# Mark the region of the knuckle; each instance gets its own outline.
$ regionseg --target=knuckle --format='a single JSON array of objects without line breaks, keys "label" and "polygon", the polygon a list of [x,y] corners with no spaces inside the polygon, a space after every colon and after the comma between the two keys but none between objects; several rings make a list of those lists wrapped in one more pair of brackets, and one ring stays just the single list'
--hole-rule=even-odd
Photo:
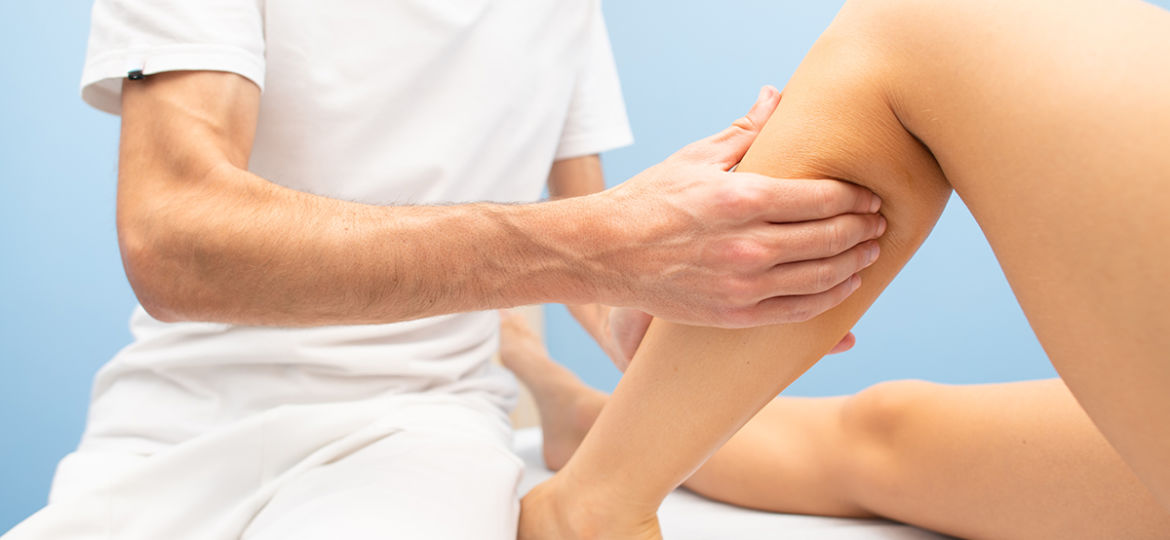
[{"label": "knuckle", "polygon": [[858,271],[866,267],[870,260],[871,255],[876,247],[874,244],[864,243],[854,248],[855,254],[853,261],[854,265],[854,271]]},{"label": "knuckle", "polygon": [[787,318],[789,322],[796,323],[806,322],[815,317],[817,313],[807,301],[799,301],[792,303],[787,311]]},{"label": "knuckle", "polygon": [[783,324],[802,323],[810,318],[808,311],[803,305],[803,303],[795,302],[791,302],[785,304],[782,310],[777,310],[777,323]]},{"label": "knuckle", "polygon": [[727,261],[737,268],[750,267],[756,267],[765,257],[765,249],[759,242],[749,239],[741,239],[730,240],[724,250],[724,255]]},{"label": "knuckle", "polygon": [[824,243],[832,253],[839,253],[845,250],[847,246],[847,233],[845,228],[839,221],[834,221],[826,224],[824,232],[825,236]]},{"label": "knuckle", "polygon": [[742,116],[733,122],[731,126],[734,129],[743,132],[753,133],[759,130],[760,126],[751,118],[748,116]]},{"label": "knuckle", "polygon": [[820,216],[827,217],[834,215],[834,185],[830,182],[818,182],[813,188],[813,198],[815,209]]},{"label": "knuckle", "polygon": [[822,292],[830,289],[838,283],[838,274],[835,266],[828,262],[820,262],[814,265],[814,286],[816,292]]},{"label": "knuckle", "polygon": [[755,301],[756,286],[748,279],[741,277],[729,277],[723,281],[720,293],[730,306],[737,308]]},{"label": "knuckle", "polygon": [[751,213],[755,208],[758,197],[757,192],[751,185],[745,182],[734,182],[724,184],[719,192],[719,198],[720,206],[731,216],[741,216]]}]

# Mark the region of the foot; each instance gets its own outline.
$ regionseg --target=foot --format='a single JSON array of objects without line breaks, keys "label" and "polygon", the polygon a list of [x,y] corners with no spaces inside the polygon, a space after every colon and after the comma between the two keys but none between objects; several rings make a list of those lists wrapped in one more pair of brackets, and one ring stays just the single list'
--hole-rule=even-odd
[{"label": "foot", "polygon": [[593,504],[570,492],[564,485],[563,478],[559,475],[535,487],[522,499],[517,540],[661,540],[662,536],[656,516],[652,513],[642,518],[627,517],[621,512],[610,512],[612,505],[604,503]]},{"label": "foot", "polygon": [[570,371],[552,360],[540,339],[519,314],[502,310],[500,357],[502,364],[513,372],[531,392],[538,408],[543,435],[543,455],[547,468],[559,471],[573,454],[600,413],[607,398],[605,394],[587,386]]}]

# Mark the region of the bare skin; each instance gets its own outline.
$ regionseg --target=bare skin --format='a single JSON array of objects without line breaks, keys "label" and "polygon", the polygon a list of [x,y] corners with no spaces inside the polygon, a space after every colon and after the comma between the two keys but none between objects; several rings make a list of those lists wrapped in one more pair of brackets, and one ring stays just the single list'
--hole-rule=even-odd
[{"label": "bare skin", "polygon": [[[828,398],[778,398],[767,405],[684,483],[687,488],[716,500],[766,511],[847,517],[884,517],[962,538],[1163,538],[1170,530],[1170,517],[1107,442],[1058,379],[992,385],[950,386],[914,381],[885,382],[853,396]],[[533,392],[540,411],[546,465],[555,470],[565,465],[604,407],[608,396],[587,386],[565,368],[552,361],[540,341],[519,316],[503,316],[500,358]]]},{"label": "bare skin", "polygon": [[655,321],[617,390],[572,458],[554,478],[525,497],[520,538],[658,538],[655,512],[663,497],[685,480],[759,410],[841,339],[926,237],[954,186],[986,233],[1031,324],[1065,383],[1100,431],[1165,508],[1170,503],[1170,362],[1165,361],[1170,345],[1170,289],[1160,286],[1170,274],[1170,251],[1163,232],[1170,229],[1170,152],[1165,152],[1170,126],[1170,14],[1142,2],[973,0],[954,2],[851,0],[810,52],[786,89],[783,101],[738,169],[782,177],[837,177],[868,187],[881,197],[890,228],[880,242],[882,258],[860,274],[862,288],[839,306],[807,322],[736,331],[688,327]]},{"label": "bare skin", "polygon": [[[765,90],[751,114],[719,134],[699,142],[613,190],[575,198],[528,205],[375,206],[331,199],[281,187],[247,171],[261,98],[259,88],[239,75],[217,72],[171,72],[124,83],[118,195],[118,232],[126,274],[144,308],[163,321],[191,320],[256,325],[301,326],[395,322],[427,316],[545,302],[630,306],[677,320],[729,327],[806,318],[838,304],[849,291],[841,284],[863,266],[861,254],[881,218],[874,213],[880,203],[872,193],[842,181],[777,183],[759,175],[727,172],[739,160],[780,98],[774,89]],[[827,260],[836,280],[828,283],[807,261]],[[743,295],[733,298],[721,293],[729,283],[741,287]]]},{"label": "bare skin", "polygon": [[[566,306],[575,319],[595,340],[618,367],[623,371],[640,343],[652,318],[649,314],[639,310],[628,308],[617,308],[596,303],[584,304],[573,304]],[[605,180],[599,156],[594,155],[561,160],[554,163],[548,178],[548,192],[552,200],[559,200],[599,193],[606,189]],[[850,333],[833,349],[832,353],[844,352],[855,344],[855,337]]]}]

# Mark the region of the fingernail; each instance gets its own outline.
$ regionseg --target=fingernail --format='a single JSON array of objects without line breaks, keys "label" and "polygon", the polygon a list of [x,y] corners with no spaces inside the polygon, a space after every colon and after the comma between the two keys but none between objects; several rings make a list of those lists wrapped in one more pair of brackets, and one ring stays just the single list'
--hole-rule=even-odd
[{"label": "fingernail", "polygon": [[866,266],[868,266],[872,264],[876,261],[880,254],[880,247],[877,242],[873,242],[868,249],[869,253],[868,252]]},{"label": "fingernail", "polygon": [[757,99],[757,103],[763,102],[767,98],[768,94],[769,87],[765,85],[760,90]]},{"label": "fingernail", "polygon": [[877,195],[874,195],[871,203],[870,212],[875,213],[880,209],[882,201]]},{"label": "fingernail", "polygon": [[884,216],[879,216],[879,222],[876,237],[881,237],[887,229],[888,222]]},{"label": "fingernail", "polygon": [[855,274],[851,279],[851,292],[856,291],[860,287],[861,283],[861,279],[859,274]]}]

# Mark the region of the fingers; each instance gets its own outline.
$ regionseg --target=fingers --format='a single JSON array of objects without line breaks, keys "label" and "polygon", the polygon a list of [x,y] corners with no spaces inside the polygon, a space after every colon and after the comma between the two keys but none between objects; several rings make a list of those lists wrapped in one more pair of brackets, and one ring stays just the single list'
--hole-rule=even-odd
[{"label": "fingers", "polygon": [[733,122],[731,126],[720,132],[690,145],[684,150],[687,154],[719,165],[725,170],[729,170],[739,163],[780,102],[781,96],[779,91],[771,86],[764,86],[751,110],[744,116]]},{"label": "fingers", "polygon": [[757,304],[745,316],[745,320],[763,321],[763,324],[777,324],[801,322],[807,321],[838,305],[859,288],[861,283],[860,277],[855,275],[844,282],[822,293],[802,296],[786,296],[769,298]]},{"label": "fingers", "polygon": [[753,216],[775,223],[788,223],[819,220],[847,213],[877,213],[881,206],[881,199],[869,190],[851,183],[837,180],[779,179],[748,173],[729,173],[734,175],[737,189],[748,193],[746,198],[755,203],[749,210]]},{"label": "fingers", "polygon": [[629,362],[633,358],[643,339],[654,317],[640,310],[625,308],[614,308],[610,313],[609,325],[611,334],[613,337],[615,350],[611,357],[618,369],[624,372]]},{"label": "fingers", "polygon": [[781,225],[761,225],[761,236],[766,238],[760,242],[772,253],[778,255],[773,264],[782,264],[823,259],[841,254],[863,242],[881,237],[887,228],[886,219],[879,214],[845,214],[823,220]]},{"label": "fingers", "polygon": [[830,350],[828,354],[836,354],[848,351],[853,348],[856,343],[856,338],[854,334],[850,332],[836,345]]},{"label": "fingers", "polygon": [[777,266],[770,272],[768,285],[771,290],[788,295],[805,295],[823,293],[850,279],[853,275],[874,263],[880,254],[880,247],[876,241],[868,241],[838,255],[824,259],[791,263]]},{"label": "fingers", "polygon": [[860,281],[858,273],[875,262],[881,253],[877,241],[868,241],[836,256],[820,260],[799,262],[776,266],[760,279],[740,280],[729,283],[724,297],[741,306],[729,313],[728,327],[751,326],[805,321],[833,307],[855,290]]}]

